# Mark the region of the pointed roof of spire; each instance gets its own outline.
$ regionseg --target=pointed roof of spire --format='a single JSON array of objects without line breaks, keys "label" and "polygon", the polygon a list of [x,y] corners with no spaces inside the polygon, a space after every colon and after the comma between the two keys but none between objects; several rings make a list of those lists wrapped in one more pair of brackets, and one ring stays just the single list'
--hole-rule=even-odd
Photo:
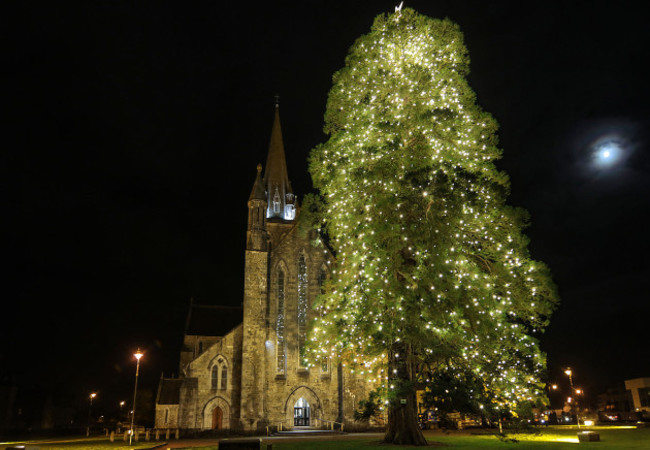
[{"label": "pointed roof of spire", "polygon": [[250,195],[249,200],[266,200],[265,186],[262,180],[262,165],[258,163],[257,170],[257,175]]},{"label": "pointed roof of spire", "polygon": [[274,186],[278,186],[283,193],[292,193],[291,185],[288,176],[287,168],[280,121],[279,110],[279,103],[276,96],[275,112],[275,116],[271,136],[264,177],[264,183],[267,188],[267,192],[272,194]]}]

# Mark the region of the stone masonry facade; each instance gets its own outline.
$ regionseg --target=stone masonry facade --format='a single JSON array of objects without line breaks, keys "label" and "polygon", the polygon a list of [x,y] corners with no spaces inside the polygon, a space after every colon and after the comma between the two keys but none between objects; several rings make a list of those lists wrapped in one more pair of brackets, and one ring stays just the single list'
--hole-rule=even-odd
[{"label": "stone masonry facade", "polygon": [[249,215],[245,256],[245,270],[242,309],[191,305],[180,360],[180,375],[176,378],[161,378],[156,403],[156,428],[208,429],[233,429],[247,431],[259,431],[270,425],[291,428],[298,426],[318,427],[351,420],[358,401],[367,397],[370,386],[337,363],[326,358],[310,369],[304,367],[301,358],[306,337],[306,326],[316,312],[312,306],[330,272],[332,256],[315,235],[302,231],[298,225],[299,210],[288,179],[277,106],[264,177],[260,165],[248,204]]}]

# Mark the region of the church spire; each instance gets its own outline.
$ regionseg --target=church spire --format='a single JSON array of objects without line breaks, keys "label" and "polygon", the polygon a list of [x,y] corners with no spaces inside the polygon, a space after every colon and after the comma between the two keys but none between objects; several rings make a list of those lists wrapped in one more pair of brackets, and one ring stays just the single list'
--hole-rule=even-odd
[{"label": "church spire", "polygon": [[271,136],[264,177],[264,183],[267,194],[267,218],[291,221],[295,219],[295,199],[288,176],[279,112],[279,101],[276,95],[275,110],[275,116]]},{"label": "church spire", "polygon": [[246,249],[256,251],[267,251],[267,245],[266,218],[267,203],[265,190],[261,175],[262,169],[261,163],[257,165],[257,174],[249,199],[248,204],[249,212],[248,217],[247,238]]}]

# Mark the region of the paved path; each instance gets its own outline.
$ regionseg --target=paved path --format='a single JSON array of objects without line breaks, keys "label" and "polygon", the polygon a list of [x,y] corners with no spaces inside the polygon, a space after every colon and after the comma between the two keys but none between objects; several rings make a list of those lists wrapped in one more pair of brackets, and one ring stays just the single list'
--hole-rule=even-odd
[{"label": "paved path", "polygon": [[[279,442],[290,440],[293,442],[301,441],[306,442],[310,441],[327,440],[333,441],[338,440],[365,439],[375,439],[380,440],[384,433],[346,433],[344,434],[312,435],[314,436],[305,435],[293,436],[259,436],[262,440],[263,444]],[[218,446],[219,439],[213,439],[186,439],[172,440],[165,444],[164,443],[152,448],[165,449],[175,449],[192,447],[196,448]]]}]

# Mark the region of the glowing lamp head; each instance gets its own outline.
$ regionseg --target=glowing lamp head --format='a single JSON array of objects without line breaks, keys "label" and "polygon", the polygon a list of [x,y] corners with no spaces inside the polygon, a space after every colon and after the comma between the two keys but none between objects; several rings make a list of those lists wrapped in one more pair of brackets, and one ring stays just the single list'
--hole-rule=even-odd
[{"label": "glowing lamp head", "polygon": [[554,390],[557,390],[558,389],[558,385],[556,384],[554,384],[550,387]]},{"label": "glowing lamp head", "polygon": [[568,376],[571,376],[572,375],[572,371],[569,367],[568,369],[566,369],[564,373]]},{"label": "glowing lamp head", "polygon": [[93,399],[95,398],[97,394],[93,392],[94,393],[91,393],[89,397],[91,398],[89,399]]},{"label": "glowing lamp head", "polygon": [[134,355],[133,355],[136,359],[139,363],[139,361],[143,355],[143,353],[138,349]]}]

